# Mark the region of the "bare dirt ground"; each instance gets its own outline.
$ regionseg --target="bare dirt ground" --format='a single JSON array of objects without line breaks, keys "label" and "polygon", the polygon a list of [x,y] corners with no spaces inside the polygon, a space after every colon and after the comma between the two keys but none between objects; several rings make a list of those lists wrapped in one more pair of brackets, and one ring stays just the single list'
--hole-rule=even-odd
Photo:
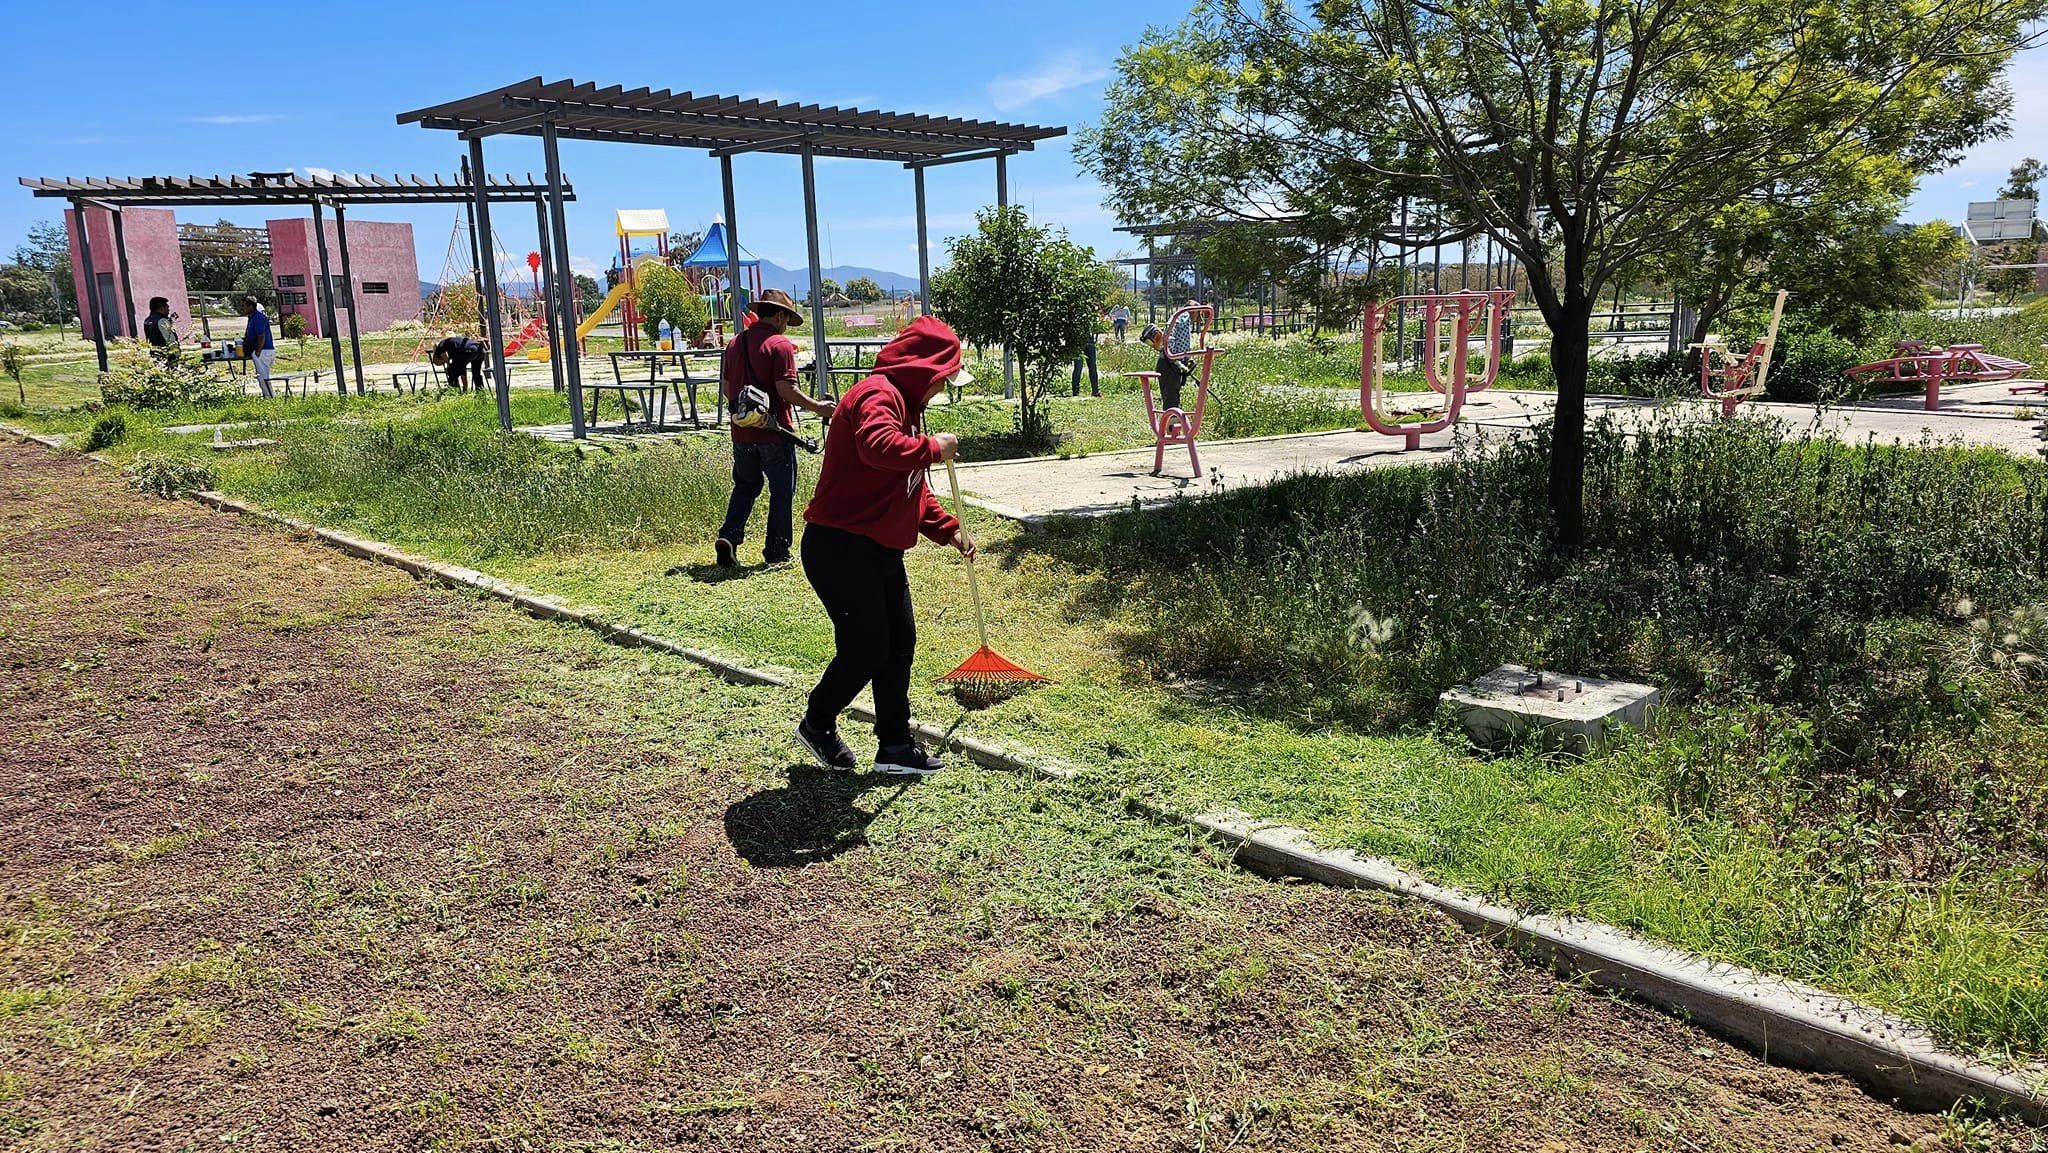
[{"label": "bare dirt ground", "polygon": [[28,1149],[1205,1149],[1768,1150],[2030,1147],[2019,1129],[1897,1112],[1840,1079],[1776,1069],[1667,1017],[1567,985],[1417,909],[1382,897],[1261,881],[1228,868],[1177,833],[1132,819],[1084,781],[1057,785],[965,768],[913,786],[795,768],[783,734],[794,698],[725,684],[677,661],[618,650],[200,508],[136,496],[84,462],[13,443],[0,448],[0,759],[12,772],[0,805],[0,1141]]}]

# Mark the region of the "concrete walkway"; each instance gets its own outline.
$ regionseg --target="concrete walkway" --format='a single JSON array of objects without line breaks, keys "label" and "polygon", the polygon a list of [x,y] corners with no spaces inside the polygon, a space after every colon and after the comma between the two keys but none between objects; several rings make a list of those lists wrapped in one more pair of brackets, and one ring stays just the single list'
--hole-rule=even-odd
[{"label": "concrete walkway", "polygon": [[[1181,498],[1264,484],[1302,472],[1342,472],[1436,462],[1447,458],[1458,438],[1527,431],[1550,416],[1554,393],[1502,391],[1475,396],[1457,428],[1425,436],[1419,449],[1405,452],[1399,440],[1369,431],[1350,430],[1200,444],[1203,476],[1193,476],[1185,448],[1168,449],[1162,475],[1152,475],[1154,449],[1134,449],[1077,457],[978,463],[960,466],[962,488],[972,503],[1030,525],[1054,516],[1091,516],[1155,505]],[[1800,404],[1760,403],[1744,405],[1744,414],[1782,419],[1794,436],[1807,430],[1851,442],[1905,443],[1951,441],[2025,454],[2039,450],[2037,413],[2048,411],[2048,398],[2012,395],[2000,384],[1963,386],[1945,390],[1941,413],[1925,413],[1918,398],[1893,398],[1829,409]],[[1611,415],[1631,427],[1658,420],[1709,420],[1714,410],[1704,402],[1597,396],[1588,398],[1589,418]],[[1394,397],[1394,408],[1429,403],[1433,393]]]}]

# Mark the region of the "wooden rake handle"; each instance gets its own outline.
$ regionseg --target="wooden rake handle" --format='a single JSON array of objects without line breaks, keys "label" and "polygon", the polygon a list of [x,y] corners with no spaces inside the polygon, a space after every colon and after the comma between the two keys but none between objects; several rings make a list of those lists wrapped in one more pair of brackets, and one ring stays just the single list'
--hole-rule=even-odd
[{"label": "wooden rake handle", "polygon": [[[980,647],[986,649],[988,645],[984,608],[979,591],[974,557],[968,556],[967,561],[968,580],[971,598],[976,617]],[[960,492],[954,460],[949,458],[945,462],[956,515],[965,531],[964,516],[965,505]]]}]

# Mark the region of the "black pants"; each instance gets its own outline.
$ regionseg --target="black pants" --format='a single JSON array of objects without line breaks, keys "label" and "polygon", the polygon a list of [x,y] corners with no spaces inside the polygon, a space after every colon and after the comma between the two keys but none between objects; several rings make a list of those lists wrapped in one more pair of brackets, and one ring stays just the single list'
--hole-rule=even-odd
[{"label": "black pants", "polygon": [[451,357],[445,366],[449,389],[462,390],[464,386],[463,377],[466,368],[471,387],[480,391],[483,387],[482,372],[482,358],[464,363]]},{"label": "black pants", "polygon": [[910,742],[910,711],[908,693],[916,635],[902,552],[887,548],[865,536],[818,525],[806,525],[800,546],[803,570],[834,624],[835,654],[809,699],[806,718],[812,728],[829,730],[863,686],[872,684],[878,742],[885,748]]}]

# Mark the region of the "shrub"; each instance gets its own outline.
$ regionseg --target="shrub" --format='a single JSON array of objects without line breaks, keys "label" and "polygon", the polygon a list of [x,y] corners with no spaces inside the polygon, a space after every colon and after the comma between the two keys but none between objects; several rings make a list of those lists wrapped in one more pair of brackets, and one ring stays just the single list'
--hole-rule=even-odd
[{"label": "shrub", "polygon": [[390,337],[416,337],[423,336],[426,332],[426,326],[422,321],[414,319],[397,321],[383,330],[383,335]]},{"label": "shrub", "polygon": [[295,312],[286,316],[282,324],[282,331],[286,337],[296,339],[299,343],[302,352],[307,332],[307,324],[303,315]]},{"label": "shrub", "polygon": [[123,405],[135,409],[167,409],[185,405],[219,405],[238,399],[241,391],[225,376],[212,372],[203,364],[189,360],[167,361],[151,355],[146,347],[134,341],[120,341],[113,347],[109,370],[99,375],[101,398],[107,405]]},{"label": "shrub", "polygon": [[1588,392],[1644,397],[1668,397],[1696,395],[1698,387],[1698,352],[1689,350],[1615,359],[1596,359],[1588,365]]},{"label": "shrub", "polygon": [[1832,400],[1848,394],[1851,384],[1843,374],[1845,370],[1863,362],[1865,358],[1855,343],[1825,331],[1795,331],[1781,333],[1767,381],[1767,393],[1771,399],[1795,402],[1818,402]]},{"label": "shrub", "polygon": [[208,463],[194,459],[166,454],[146,452],[139,455],[123,472],[130,486],[140,491],[168,499],[174,499],[187,492],[212,489],[218,483],[216,474]]},{"label": "shrub", "polygon": [[100,417],[92,426],[81,445],[81,451],[88,453],[99,451],[118,443],[125,438],[127,431],[123,414],[119,412],[111,412]]},{"label": "shrub", "polygon": [[661,264],[649,262],[635,269],[635,301],[641,314],[642,326],[649,340],[658,338],[660,323],[665,319],[670,323],[678,341],[687,341],[695,338],[709,322],[709,307],[680,272]]}]

